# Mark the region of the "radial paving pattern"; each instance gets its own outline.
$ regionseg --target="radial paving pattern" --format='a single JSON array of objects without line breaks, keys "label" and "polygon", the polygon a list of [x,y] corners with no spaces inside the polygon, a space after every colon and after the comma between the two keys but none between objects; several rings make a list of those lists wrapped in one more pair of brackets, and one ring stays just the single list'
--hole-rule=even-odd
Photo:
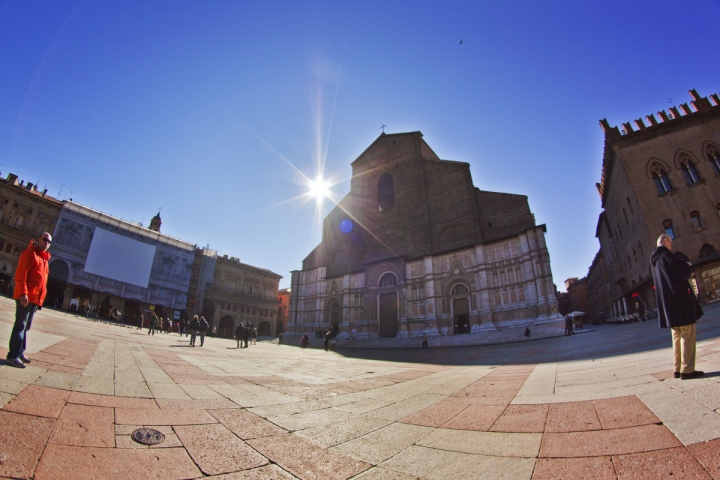
[{"label": "radial paving pattern", "polygon": [[[391,479],[528,478],[720,478],[720,303],[706,308],[706,317],[697,325],[700,337],[698,367],[710,375],[693,381],[673,380],[669,332],[659,330],[655,322],[602,327],[585,334],[516,344],[460,348],[327,352],[262,342],[247,349],[236,350],[234,341],[208,338],[204,347],[189,348],[187,338],[98,323],[46,309],[38,313],[30,335],[28,356],[34,361],[25,370],[0,365],[0,477],[21,478],[226,478]],[[0,298],[0,354],[4,358],[14,311],[14,303]],[[131,440],[133,430],[150,426],[166,435],[161,444],[147,447]]]}]

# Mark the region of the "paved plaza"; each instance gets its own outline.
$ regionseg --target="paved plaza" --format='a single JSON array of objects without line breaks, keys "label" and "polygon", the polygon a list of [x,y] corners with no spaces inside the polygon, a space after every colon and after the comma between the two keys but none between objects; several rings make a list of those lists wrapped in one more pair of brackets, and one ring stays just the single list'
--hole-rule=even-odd
[{"label": "paved plaza", "polygon": [[[266,342],[238,350],[232,340],[207,338],[204,347],[189,348],[188,338],[99,323],[45,308],[37,314],[30,336],[28,356],[34,361],[25,370],[0,365],[0,477],[48,479],[170,478],[277,479],[398,479],[693,478],[720,478],[720,303],[708,307],[699,325],[698,369],[707,371],[706,378],[684,381],[673,379],[669,331],[657,329],[657,321],[599,327],[593,332],[513,344],[468,347],[390,350],[346,349],[328,352]],[[15,306],[6,298],[0,299],[0,354],[4,359]],[[165,435],[163,443],[148,447],[135,442],[130,433],[143,426],[157,429]]]}]

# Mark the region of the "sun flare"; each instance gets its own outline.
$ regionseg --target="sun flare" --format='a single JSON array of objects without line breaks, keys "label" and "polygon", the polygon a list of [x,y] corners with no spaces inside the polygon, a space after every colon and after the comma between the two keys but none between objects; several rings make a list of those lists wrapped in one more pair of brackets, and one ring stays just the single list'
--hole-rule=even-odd
[{"label": "sun flare", "polygon": [[321,200],[326,197],[330,195],[330,182],[319,177],[315,180],[309,182],[309,194],[314,197],[318,200]]}]

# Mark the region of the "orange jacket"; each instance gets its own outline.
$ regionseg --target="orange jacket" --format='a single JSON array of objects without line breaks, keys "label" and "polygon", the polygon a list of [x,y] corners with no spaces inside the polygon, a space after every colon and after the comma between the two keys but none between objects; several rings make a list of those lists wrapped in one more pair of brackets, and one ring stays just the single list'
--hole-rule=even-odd
[{"label": "orange jacket", "polygon": [[51,256],[48,252],[37,249],[31,241],[29,246],[21,253],[15,275],[15,287],[13,296],[16,300],[23,295],[28,295],[28,302],[41,306],[45,298],[47,291],[47,282],[49,271],[49,260]]}]

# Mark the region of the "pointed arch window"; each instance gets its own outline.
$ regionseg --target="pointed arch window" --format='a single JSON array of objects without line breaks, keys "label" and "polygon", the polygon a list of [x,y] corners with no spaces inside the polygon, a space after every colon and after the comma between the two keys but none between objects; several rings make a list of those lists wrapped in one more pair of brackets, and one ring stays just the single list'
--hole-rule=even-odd
[{"label": "pointed arch window", "polygon": [[695,232],[701,232],[703,229],[702,223],[699,211],[692,211],[690,214],[690,219],[692,227]]},{"label": "pointed arch window", "polygon": [[711,144],[706,147],[705,154],[706,152],[706,157],[710,162],[713,169],[715,175],[720,175],[720,149],[714,145]]},{"label": "pointed arch window", "polygon": [[378,182],[377,200],[378,202],[378,211],[384,211],[390,209],[394,206],[394,190],[393,179],[391,175],[385,172],[380,178]]},{"label": "pointed arch window", "polygon": [[690,156],[684,153],[681,153],[678,159],[679,164],[685,178],[687,185],[691,186],[700,182],[700,178],[697,171],[696,167]]},{"label": "pointed arch window", "polygon": [[671,219],[665,219],[662,224],[664,232],[668,235],[673,239],[677,238],[676,237],[676,234],[674,228],[673,223]]},{"label": "pointed arch window", "polygon": [[661,165],[654,163],[651,170],[651,175],[654,182],[658,191],[659,195],[664,195],[672,191],[672,186],[668,177],[667,173]]}]

